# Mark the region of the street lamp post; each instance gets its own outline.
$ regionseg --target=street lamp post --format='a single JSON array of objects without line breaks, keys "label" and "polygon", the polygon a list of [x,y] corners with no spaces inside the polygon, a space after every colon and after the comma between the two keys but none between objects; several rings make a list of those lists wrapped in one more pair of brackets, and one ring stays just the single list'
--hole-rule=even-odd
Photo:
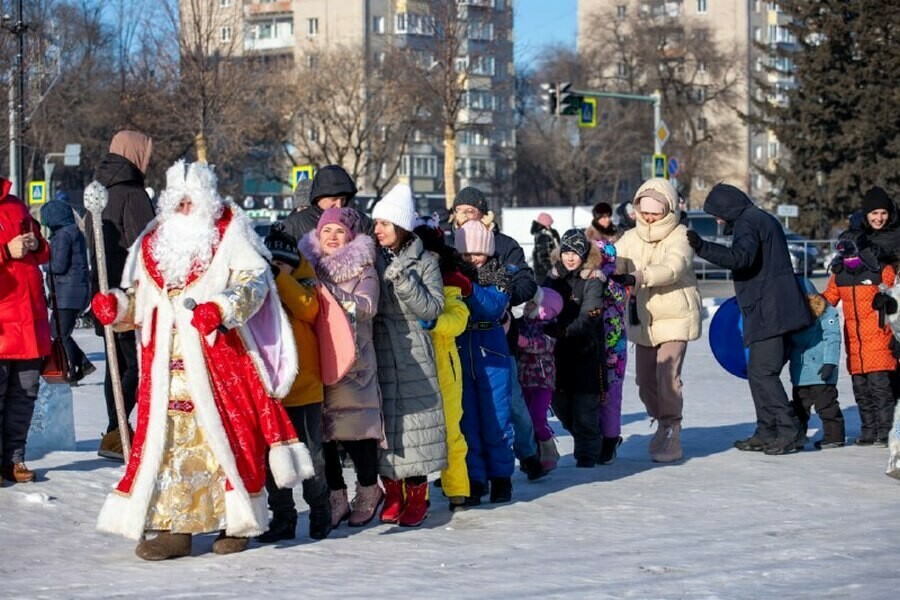
[{"label": "street lamp post", "polygon": [[23,150],[24,120],[24,38],[29,26],[23,22],[23,0],[18,0],[15,22],[9,14],[2,15],[2,27],[17,37],[17,51],[14,68],[10,73],[10,176],[12,184],[12,193],[21,197],[23,193],[25,181],[24,154]]}]

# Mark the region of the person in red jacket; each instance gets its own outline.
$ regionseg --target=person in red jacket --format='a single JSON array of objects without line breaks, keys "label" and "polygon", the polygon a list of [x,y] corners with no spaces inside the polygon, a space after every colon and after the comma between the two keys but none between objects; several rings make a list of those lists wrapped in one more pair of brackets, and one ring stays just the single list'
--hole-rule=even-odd
[{"label": "person in red jacket", "polygon": [[11,181],[0,177],[0,453],[0,478],[21,484],[35,480],[35,473],[24,464],[26,442],[38,393],[42,358],[50,353],[51,336],[40,265],[49,262],[49,245],[40,233],[40,227],[29,214],[27,206],[17,197],[10,194]]}]

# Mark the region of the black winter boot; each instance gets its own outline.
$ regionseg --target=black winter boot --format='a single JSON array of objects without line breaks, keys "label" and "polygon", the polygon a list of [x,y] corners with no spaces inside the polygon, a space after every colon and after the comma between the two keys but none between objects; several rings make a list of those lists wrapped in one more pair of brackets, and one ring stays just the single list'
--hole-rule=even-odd
[{"label": "black winter boot", "polygon": [[507,477],[490,477],[491,485],[490,499],[491,503],[501,503],[510,502],[512,498],[512,485],[511,478]]},{"label": "black winter boot", "polygon": [[611,464],[614,460],[616,456],[618,447],[622,444],[623,438],[619,436],[609,438],[603,437],[598,463],[604,465]]},{"label": "black winter boot", "polygon": [[543,466],[537,455],[532,455],[520,461],[521,468],[526,474],[528,479],[532,481],[539,479],[545,476],[549,473]]},{"label": "black winter boot", "polygon": [[326,502],[324,505],[310,507],[309,514],[309,538],[319,540],[326,539],[332,530],[332,517],[330,503]]},{"label": "black winter boot", "polygon": [[275,515],[269,524],[268,530],[256,538],[259,543],[274,543],[282,540],[295,539],[295,533],[297,518],[296,513],[292,516],[281,516]]},{"label": "black winter boot", "polygon": [[470,507],[481,505],[481,498],[484,494],[485,483],[477,481],[470,481],[470,496],[467,498],[466,505]]}]

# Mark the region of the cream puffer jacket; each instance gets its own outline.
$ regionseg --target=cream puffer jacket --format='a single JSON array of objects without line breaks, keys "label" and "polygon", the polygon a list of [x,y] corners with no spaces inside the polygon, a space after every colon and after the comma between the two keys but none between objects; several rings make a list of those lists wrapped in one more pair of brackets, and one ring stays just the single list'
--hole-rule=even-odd
[{"label": "cream puffer jacket", "polygon": [[640,324],[632,325],[628,319],[628,338],[639,345],[652,347],[668,341],[691,341],[699,338],[701,333],[701,301],[693,266],[694,252],[687,240],[687,227],[680,225],[676,191],[667,180],[656,178],[644,182],[635,195],[634,206],[639,207],[639,199],[649,191],[657,198],[665,198],[670,211],[661,219],[649,225],[638,210],[636,214],[636,226],[626,232],[615,244],[617,252],[617,273],[630,273],[639,271],[639,286],[631,292],[635,296]]}]

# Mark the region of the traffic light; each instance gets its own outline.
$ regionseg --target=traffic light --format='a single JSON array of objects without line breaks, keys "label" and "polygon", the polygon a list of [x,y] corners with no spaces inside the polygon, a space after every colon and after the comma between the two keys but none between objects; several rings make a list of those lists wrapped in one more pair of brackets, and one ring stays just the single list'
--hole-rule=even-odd
[{"label": "traffic light", "polygon": [[541,92],[540,103],[542,111],[551,114],[556,114],[557,106],[556,83],[540,83]]},{"label": "traffic light", "polygon": [[584,101],[584,97],[570,90],[572,84],[569,82],[563,82],[558,84],[557,90],[558,114],[565,115],[575,115],[579,114],[581,110],[581,106]]}]

